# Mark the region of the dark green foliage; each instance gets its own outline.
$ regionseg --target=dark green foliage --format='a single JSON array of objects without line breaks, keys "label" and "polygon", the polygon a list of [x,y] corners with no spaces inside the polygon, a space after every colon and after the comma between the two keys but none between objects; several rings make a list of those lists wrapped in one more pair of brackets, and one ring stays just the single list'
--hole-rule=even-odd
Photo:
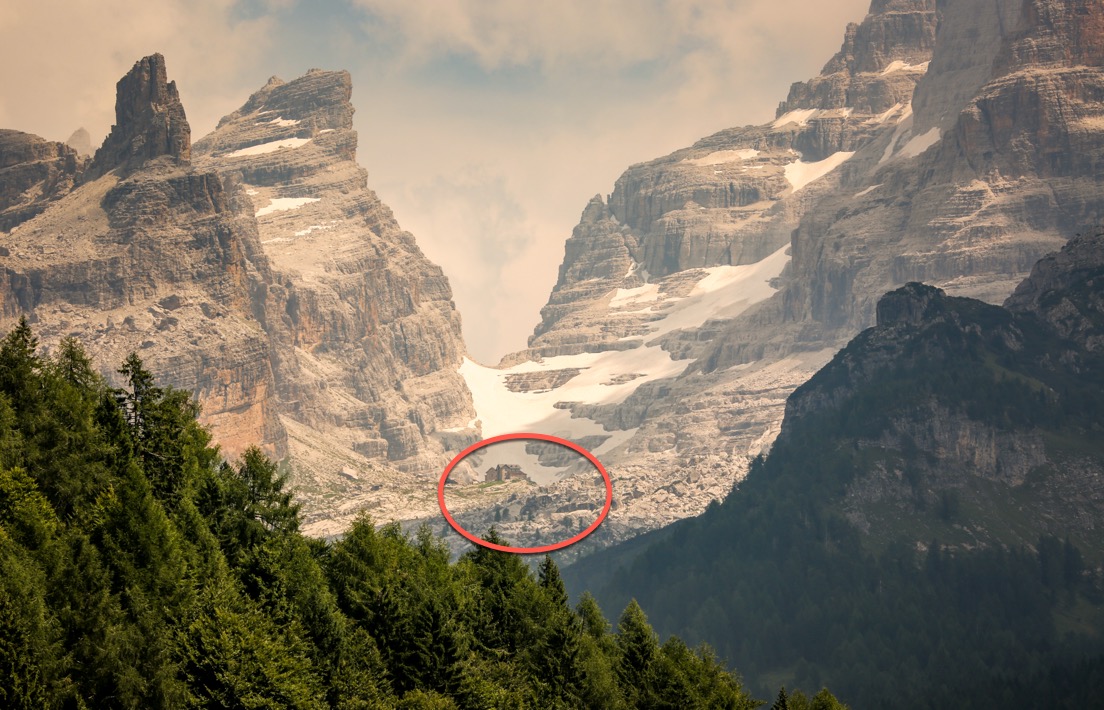
[{"label": "dark green foliage", "polygon": [[[785,431],[766,458],[755,460],[745,481],[721,504],[654,536],[654,542],[617,570],[617,550],[603,551],[564,575],[572,584],[598,590],[603,605],[620,606],[637,597],[659,631],[710,644],[741,670],[754,692],[773,695],[781,684],[815,690],[825,684],[854,707],[972,708],[1072,706],[1100,684],[1100,659],[1104,657],[1104,588],[1098,566],[1103,548],[1097,519],[1095,491],[1065,502],[1066,516],[1035,507],[1047,489],[986,480],[950,454],[940,459],[906,434],[923,431],[940,412],[1003,435],[1048,437],[1058,458],[1093,471],[1104,463],[1104,362],[1099,353],[1054,334],[1035,318],[974,301],[940,297],[921,329],[866,330],[790,398]],[[874,521],[879,511],[867,502],[886,489],[891,512]],[[1019,514],[1028,519],[1018,531],[1005,518]],[[793,691],[784,701],[800,708],[804,695]],[[819,694],[807,702],[832,708]],[[1041,699],[1020,704],[1019,694]],[[1070,671],[1085,658],[1084,672]]]},{"label": "dark green foliage", "polygon": [[[754,705],[731,674],[705,649],[693,652],[675,638],[661,647],[639,608],[627,610],[622,632],[615,636],[591,597],[572,610],[557,566],[545,557],[536,576],[517,556],[479,547],[451,565],[447,547],[424,527],[411,537],[394,524],[379,529],[365,516],[333,545],[299,534],[299,511],[277,466],[255,447],[227,463],[195,420],[197,409],[184,392],[158,386],[135,354],[122,367],[126,388],[110,389],[94,371],[78,342],[65,339],[50,359],[39,357],[31,329],[23,322],[0,343],[0,708],[432,708],[740,708]],[[624,683],[645,680],[648,693],[634,705],[635,689]]]}]

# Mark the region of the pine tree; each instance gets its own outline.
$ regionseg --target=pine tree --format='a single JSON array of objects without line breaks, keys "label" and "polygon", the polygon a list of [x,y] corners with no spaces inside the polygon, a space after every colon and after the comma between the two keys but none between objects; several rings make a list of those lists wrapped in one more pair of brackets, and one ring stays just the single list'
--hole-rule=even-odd
[{"label": "pine tree", "polygon": [[639,705],[652,694],[651,685],[653,666],[659,653],[659,645],[657,637],[639,604],[633,598],[620,617],[616,641],[619,657],[616,669],[620,684],[630,700]]},{"label": "pine tree", "polygon": [[556,609],[568,610],[568,596],[557,565],[550,555],[545,555],[539,567],[538,577],[540,586],[545,590]]},{"label": "pine tree", "polygon": [[39,377],[42,363],[36,352],[38,343],[29,326],[25,317],[21,317],[17,326],[0,343],[0,390],[10,398],[13,410],[19,413],[31,413],[38,409],[37,395],[40,382]]}]

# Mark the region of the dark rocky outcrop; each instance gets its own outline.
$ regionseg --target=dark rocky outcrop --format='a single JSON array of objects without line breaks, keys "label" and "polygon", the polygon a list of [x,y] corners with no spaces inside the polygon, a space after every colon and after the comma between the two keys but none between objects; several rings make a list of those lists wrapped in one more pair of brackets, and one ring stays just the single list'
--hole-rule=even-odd
[{"label": "dark rocky outcrop", "polygon": [[188,162],[191,154],[191,139],[190,130],[175,82],[168,81],[164,57],[158,53],[139,60],[117,84],[115,113],[116,121],[104,142],[97,151],[88,172],[87,179],[93,179],[117,168],[123,177],[156,157],[166,156],[179,164]]}]

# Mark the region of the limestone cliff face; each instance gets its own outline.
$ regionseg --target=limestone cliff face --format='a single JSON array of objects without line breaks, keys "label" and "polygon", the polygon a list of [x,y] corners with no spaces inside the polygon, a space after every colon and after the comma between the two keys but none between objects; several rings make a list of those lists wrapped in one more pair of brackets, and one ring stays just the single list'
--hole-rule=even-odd
[{"label": "limestone cliff face", "polygon": [[865,113],[880,114],[897,104],[909,104],[917,79],[923,75],[934,48],[938,18],[936,0],[875,0],[871,5],[867,18],[861,23],[852,23],[847,26],[841,50],[826,64],[820,75],[806,82],[796,82],[791,87],[787,99],[779,104],[778,115],[800,109],[851,108]]},{"label": "limestone cliff face", "polygon": [[1049,324],[1055,332],[1078,343],[1088,352],[1098,353],[1104,350],[1104,237],[1097,232],[1077,236],[1064,246],[1061,251],[1047,256],[1035,265],[1030,274],[1004,303],[1005,308],[1015,313],[1030,313]]},{"label": "limestone cliff face", "polygon": [[40,213],[51,203],[71,191],[85,169],[87,161],[66,145],[50,141],[19,131],[0,129],[0,231],[7,231]]},{"label": "limestone cliff face", "polygon": [[[787,244],[802,215],[826,193],[832,192],[855,152],[890,131],[909,115],[908,102],[931,57],[938,18],[933,0],[875,1],[863,23],[849,26],[840,52],[827,64],[819,77],[794,85],[772,124],[725,130],[673,154],[629,168],[617,181],[607,207],[593,201],[566,247],[559,278],[529,346],[542,354],[566,354],[586,335],[602,332],[608,317],[590,306],[613,288],[631,287],[690,269],[756,263]],[[599,342],[614,343],[623,327],[599,335]],[[596,347],[594,337],[587,338],[590,348]]]},{"label": "limestone cliff face", "polygon": [[174,87],[166,83],[163,59],[156,55],[140,61],[118,85],[116,126],[80,185],[47,206],[41,214],[2,235],[6,251],[0,259],[0,317],[5,328],[21,315],[28,315],[46,345],[68,334],[78,335],[109,379],[118,379],[114,371],[130,351],[137,351],[161,382],[194,392],[205,419],[229,456],[256,442],[278,457],[286,454],[286,435],[278,417],[269,338],[254,314],[263,312],[272,275],[261,250],[254,220],[241,218],[236,201],[217,174],[189,166],[189,132]]},{"label": "limestone cliff face", "polygon": [[1104,76],[1097,48],[1104,9],[1098,3],[1013,1],[977,7],[970,3],[946,3],[929,70],[917,87],[911,124],[860,151],[851,162],[862,169],[805,216],[793,242],[793,279],[785,291],[781,319],[812,322],[827,332],[837,328],[850,333],[872,323],[877,295],[906,281],[921,280],[942,286],[950,292],[1000,303],[1039,257],[1062,244],[1074,232],[1099,221],[1104,201],[1097,187],[1104,153]]},{"label": "limestone cliff face", "polygon": [[78,335],[109,379],[128,353],[136,350],[161,382],[193,392],[222,450],[230,457],[256,443],[278,458],[289,456],[308,521],[323,526],[314,532],[338,532],[344,519],[368,504],[383,518],[422,515],[435,508],[433,481],[450,457],[446,450],[477,438],[470,396],[457,372],[463,353],[459,322],[447,281],[366,185],[366,172],[355,163],[356,135],[352,129],[349,74],[314,70],[291,83],[273,79],[193,149],[183,108],[159,54],[141,60],[118,84],[116,125],[88,168],[70,148],[13,132],[0,133],[0,154],[9,170],[0,175],[0,213],[15,227],[0,235],[0,327],[9,327],[21,314],[29,317],[47,347],[66,334]]},{"label": "limestone cliff face", "polygon": [[[411,235],[401,229],[389,210],[367,186],[367,173],[355,163],[357,136],[352,128],[351,81],[349,73],[314,70],[289,83],[273,78],[237,111],[221,119],[217,129],[194,146],[196,164],[220,173],[242,199],[251,202],[263,252],[275,273],[270,293],[279,294],[265,316],[265,327],[272,337],[282,416],[308,428],[318,439],[314,444],[294,437],[292,455],[323,440],[354,458],[417,473],[438,473],[447,461],[441,440],[466,431],[473,441],[477,430],[467,428],[474,415],[464,383],[456,372],[463,353],[459,316],[452,305],[450,287],[440,268],[425,259]],[[349,464],[313,461],[305,452],[296,459],[304,474],[320,480]]]}]

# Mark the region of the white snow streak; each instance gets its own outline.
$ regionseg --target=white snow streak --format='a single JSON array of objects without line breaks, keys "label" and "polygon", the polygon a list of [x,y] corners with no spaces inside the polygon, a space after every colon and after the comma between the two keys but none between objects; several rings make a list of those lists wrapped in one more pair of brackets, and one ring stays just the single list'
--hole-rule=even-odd
[{"label": "white snow streak", "polygon": [[[583,436],[599,434],[611,436],[595,453],[607,451],[628,440],[636,430],[607,431],[598,422],[582,417],[572,418],[570,410],[554,408],[557,402],[579,402],[595,404],[616,404],[622,402],[643,383],[680,375],[691,360],[675,360],[654,341],[660,336],[682,328],[698,327],[711,318],[733,317],[776,292],[769,282],[779,275],[788,262],[786,246],[756,264],[704,268],[705,275],[685,297],[663,297],[655,283],[632,289],[616,289],[610,308],[653,302],[652,310],[665,315],[662,319],[649,323],[648,344],[629,350],[550,357],[538,362],[528,361],[503,369],[487,367],[465,358],[459,370],[471,391],[484,438],[504,433],[523,431],[546,433],[576,440]],[[516,373],[549,371],[580,367],[580,373],[556,389],[528,392],[511,392],[506,385],[506,376]],[[610,384],[613,376],[636,374],[635,380]]]},{"label": "white snow streak", "polygon": [[260,121],[259,123],[270,125],[283,126],[292,126],[300,124],[300,120],[290,119],[284,119],[278,116],[277,118],[265,121]]},{"label": "white snow streak", "polygon": [[779,128],[791,122],[796,123],[800,126],[806,125],[807,121],[817,113],[819,109],[797,109],[786,113],[779,117],[772,124],[772,128]]},{"label": "white snow streak", "polygon": [[224,157],[237,157],[258,155],[273,152],[285,148],[296,148],[309,142],[309,138],[287,138],[254,145],[234,151]]},{"label": "white snow streak", "polygon": [[941,133],[938,127],[934,127],[923,134],[911,138],[899,152],[902,157],[909,158],[914,157],[919,155],[938,142],[941,137]]},{"label": "white snow streak", "polygon": [[297,209],[307,204],[319,201],[321,198],[304,197],[306,198],[273,198],[268,205],[256,211],[255,216],[260,217],[279,211],[292,210]]},{"label": "white snow streak", "polygon": [[894,60],[881,71],[882,76],[893,72],[900,71],[914,70],[926,72],[930,62],[925,62],[915,65],[913,65],[901,60]]},{"label": "white snow streak", "polygon": [[820,161],[812,162],[797,161],[786,165],[784,169],[785,176],[793,188],[793,192],[797,192],[808,184],[822,177],[840,165],[854,155],[854,152],[839,151]]}]

